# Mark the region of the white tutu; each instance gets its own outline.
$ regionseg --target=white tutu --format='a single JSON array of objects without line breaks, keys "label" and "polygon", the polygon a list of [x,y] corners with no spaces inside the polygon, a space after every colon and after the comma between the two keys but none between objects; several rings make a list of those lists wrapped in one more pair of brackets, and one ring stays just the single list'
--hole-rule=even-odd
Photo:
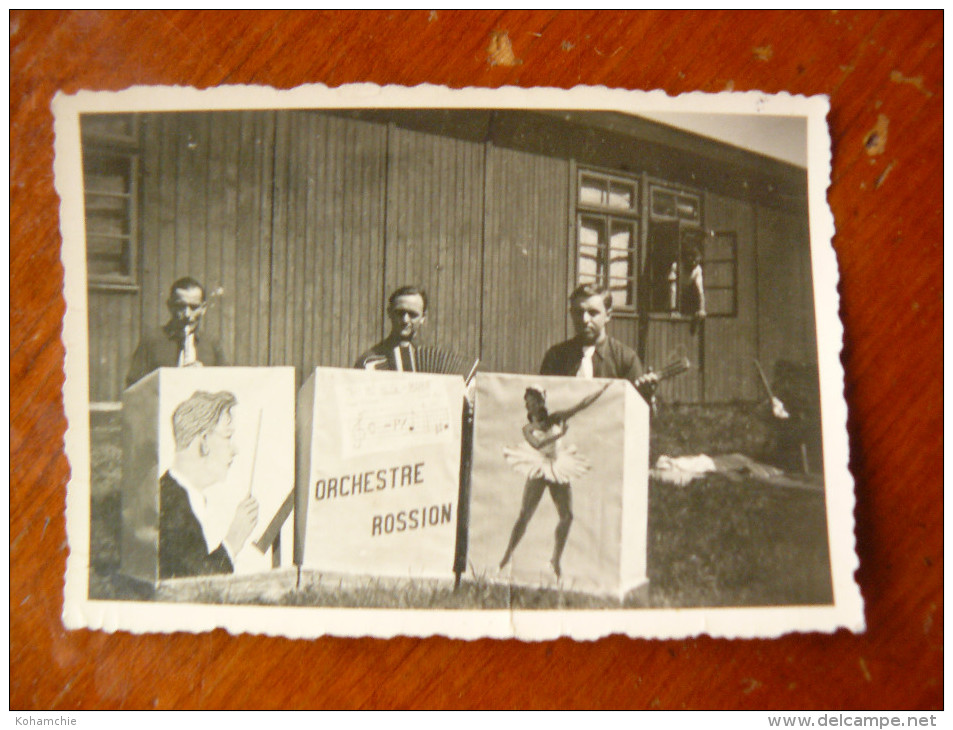
[{"label": "white tutu", "polygon": [[553,457],[524,443],[516,447],[503,447],[503,457],[513,469],[527,478],[541,478],[560,484],[567,484],[574,478],[582,476],[590,470],[591,466],[587,459],[576,451],[575,446],[559,444]]}]

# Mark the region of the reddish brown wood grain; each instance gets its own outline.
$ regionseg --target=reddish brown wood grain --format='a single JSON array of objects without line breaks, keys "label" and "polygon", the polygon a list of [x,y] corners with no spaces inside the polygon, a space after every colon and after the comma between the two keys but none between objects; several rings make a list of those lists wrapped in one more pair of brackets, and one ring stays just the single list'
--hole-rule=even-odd
[{"label": "reddish brown wood grain", "polygon": [[[942,707],[942,12],[668,12],[442,11],[431,12],[11,12],[11,291],[10,702],[13,709],[174,708],[542,708],[933,709]],[[53,188],[52,96],[57,90],[120,89],[135,84],[265,84],[286,88],[313,81],[335,85],[358,81],[466,86],[603,84],[623,88],[720,91],[726,89],[830,95],[834,164],[829,198],[836,220],[851,456],[857,487],[857,537],[868,632],[797,635],[770,641],[638,641],[614,636],[594,643],[426,639],[297,641],[225,634],[150,636],[64,630],[60,619],[66,548],[63,512],[69,466],[62,451],[63,409],[58,199]],[[487,50],[494,32],[506,32],[517,64],[491,65]],[[889,120],[886,147],[869,155],[864,139],[881,114]]]}]

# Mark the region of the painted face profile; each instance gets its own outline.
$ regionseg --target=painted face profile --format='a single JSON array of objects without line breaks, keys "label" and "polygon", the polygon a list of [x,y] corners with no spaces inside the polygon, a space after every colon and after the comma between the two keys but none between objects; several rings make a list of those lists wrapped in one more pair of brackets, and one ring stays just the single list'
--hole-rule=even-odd
[{"label": "painted face profile", "polygon": [[205,460],[210,476],[217,482],[224,481],[229,469],[237,454],[237,450],[234,444],[234,435],[235,431],[232,419],[231,411],[225,411],[213,429],[204,434],[205,452]]}]

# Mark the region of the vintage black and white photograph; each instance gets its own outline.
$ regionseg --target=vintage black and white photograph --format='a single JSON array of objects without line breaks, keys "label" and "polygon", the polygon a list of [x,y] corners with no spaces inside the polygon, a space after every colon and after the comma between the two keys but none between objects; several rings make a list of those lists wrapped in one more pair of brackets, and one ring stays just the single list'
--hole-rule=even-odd
[{"label": "vintage black and white photograph", "polygon": [[795,630],[863,629],[862,603],[854,578],[853,482],[848,471],[832,219],[826,201],[830,158],[826,99],[730,93],[679,97],[602,89],[491,91],[362,87],[334,89],[146,89],[61,96],[56,100],[56,186],[62,200],[66,317],[70,548],[64,614],[67,626],[199,631],[218,627],[291,636],[395,634],[589,638],[619,631],[635,636],[772,636]]}]

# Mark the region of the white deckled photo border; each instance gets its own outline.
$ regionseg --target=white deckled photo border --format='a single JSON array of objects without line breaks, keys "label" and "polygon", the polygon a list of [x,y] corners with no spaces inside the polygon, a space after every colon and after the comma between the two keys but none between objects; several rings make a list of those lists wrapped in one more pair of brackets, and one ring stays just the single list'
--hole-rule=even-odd
[{"label": "white deckled photo border", "polygon": [[[838,266],[833,246],[834,222],[826,197],[831,178],[831,144],[826,118],[830,106],[827,97],[749,92],[693,93],[672,97],[660,91],[645,92],[592,87],[568,89],[403,87],[358,84],[334,88],[316,85],[286,90],[248,86],[221,87],[204,90],[180,87],[137,87],[117,92],[84,91],[71,95],[57,94],[53,104],[55,120],[55,185],[59,196],[66,309],[62,335],[66,351],[64,397],[68,427],[64,444],[71,470],[66,499],[66,520],[69,554],[64,582],[63,622],[70,629],[87,628],[108,631],[157,632],[226,630],[288,637],[438,635],[467,639],[483,637],[541,640],[564,636],[587,641],[616,633],[645,638],[675,638],[706,634],[717,637],[774,637],[793,632],[833,632],[843,627],[858,633],[865,629],[863,601],[854,575],[859,565],[855,547],[855,484],[848,467],[847,411],[841,358],[843,327],[839,317]],[[91,501],[89,318],[81,113],[307,109],[372,110],[418,109],[499,109],[579,112],[598,110],[645,116],[683,114],[802,118],[806,124],[808,219],[820,393],[824,489],[833,602],[829,604],[744,607],[489,609],[332,608],[316,606],[238,605],[95,599],[89,597]]]}]

